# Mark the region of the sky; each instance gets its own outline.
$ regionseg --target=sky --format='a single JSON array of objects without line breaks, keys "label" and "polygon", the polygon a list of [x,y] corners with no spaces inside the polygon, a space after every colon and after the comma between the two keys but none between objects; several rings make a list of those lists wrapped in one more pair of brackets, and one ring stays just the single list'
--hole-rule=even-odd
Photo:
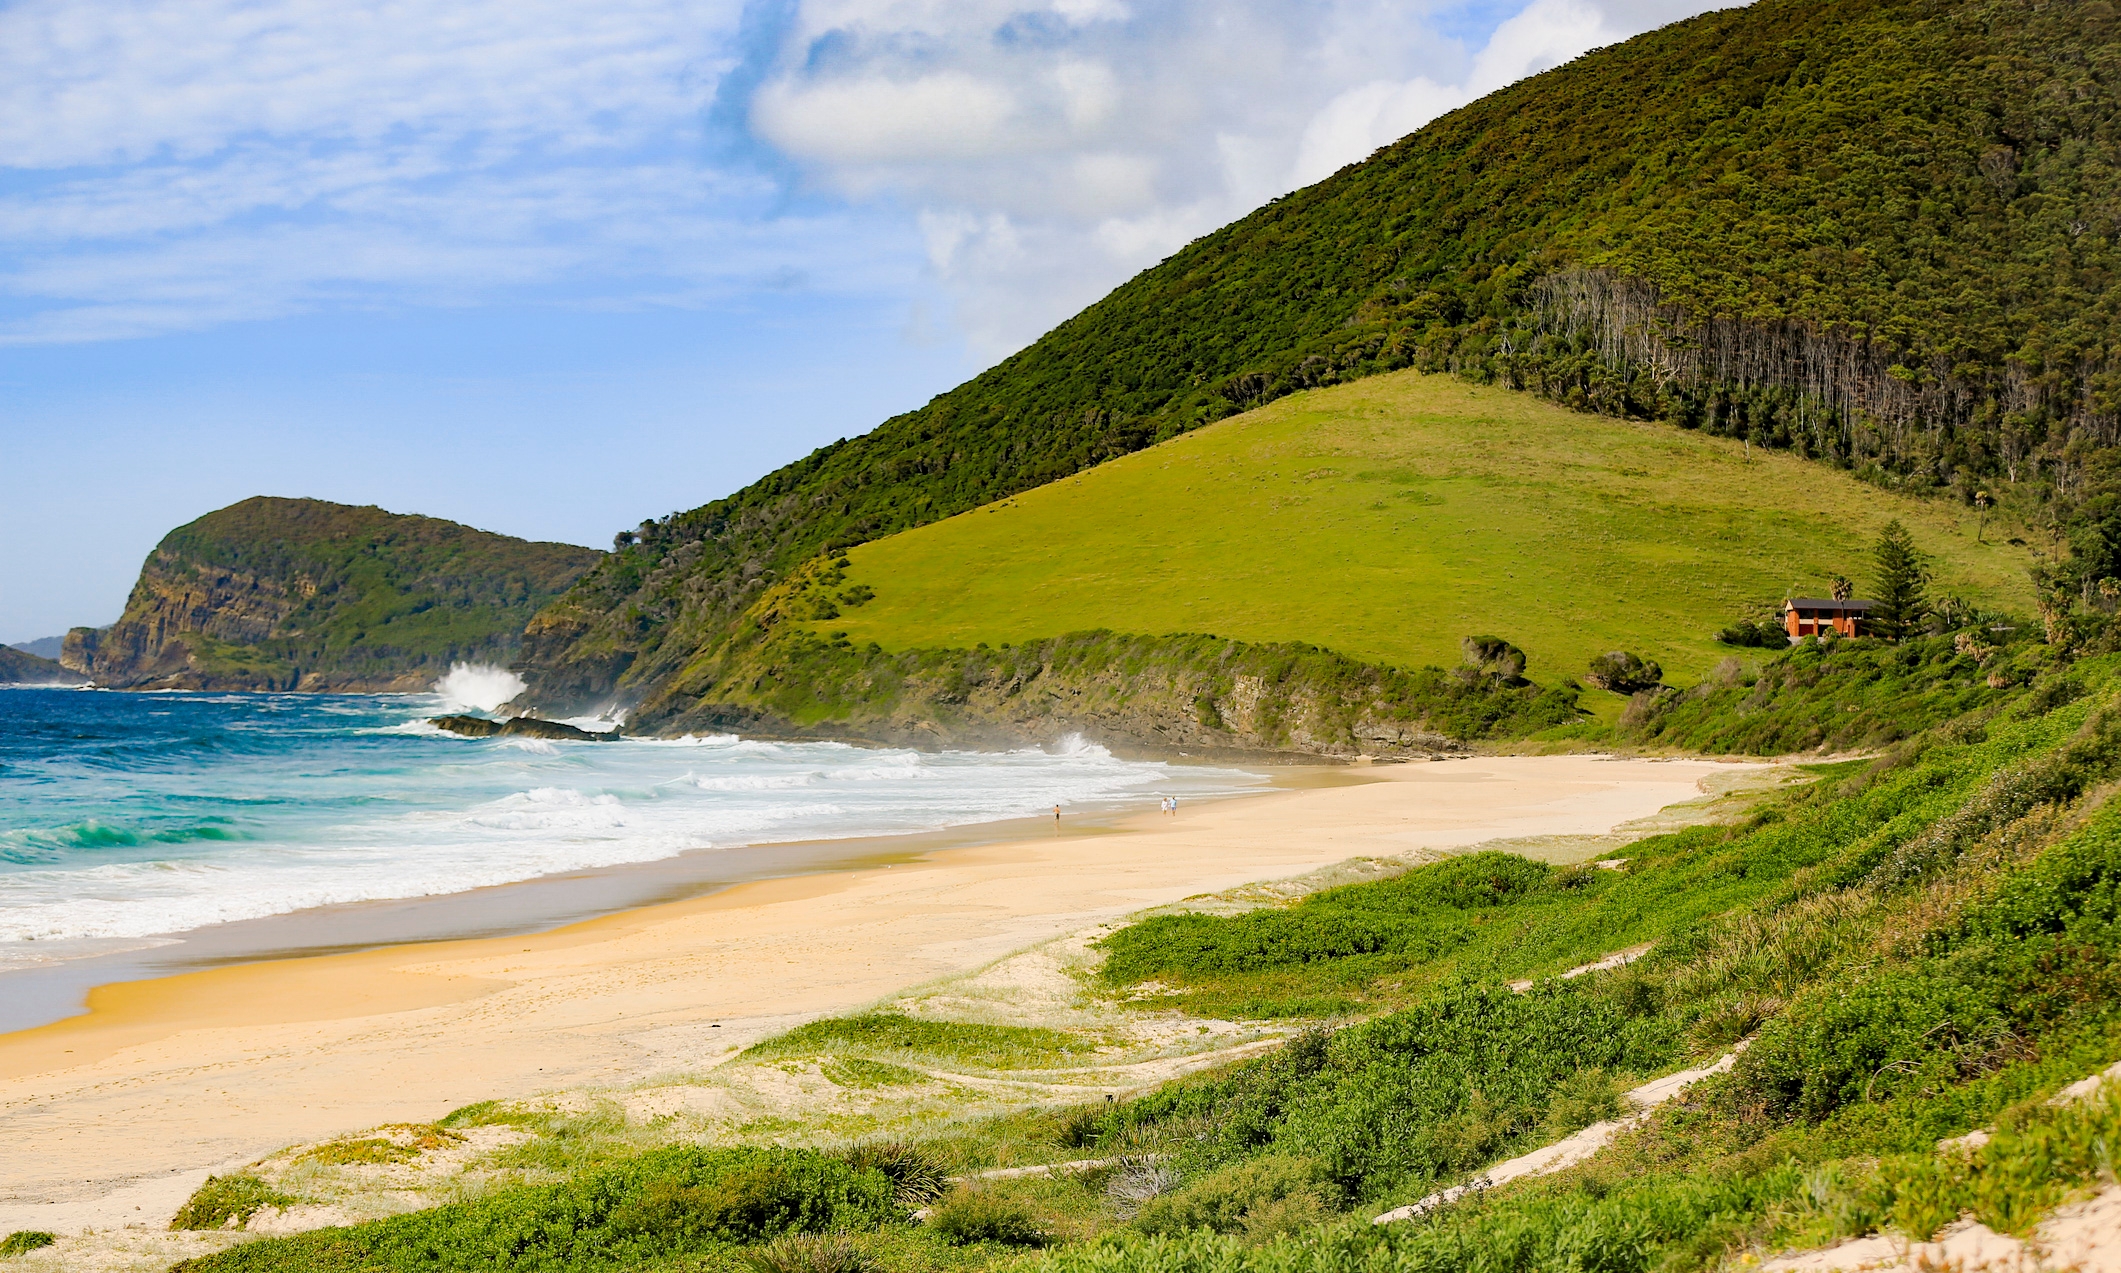
[{"label": "sky", "polygon": [[1516,79],[1718,4],[1691,0],[416,0],[0,0],[0,642],[25,641],[115,619],[144,556],[169,528],[251,495],[306,496],[429,514],[528,538],[607,546],[618,529],[716,498],[832,439],[856,434],[963,381],[1188,241]]}]

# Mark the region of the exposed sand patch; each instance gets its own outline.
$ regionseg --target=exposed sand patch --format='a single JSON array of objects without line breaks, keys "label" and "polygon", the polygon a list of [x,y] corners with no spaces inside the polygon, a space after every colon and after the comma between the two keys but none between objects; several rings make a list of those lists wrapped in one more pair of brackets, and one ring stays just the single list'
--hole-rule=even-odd
[{"label": "exposed sand patch", "polygon": [[1998,1233],[1969,1219],[1946,1228],[1931,1241],[1911,1243],[1898,1234],[1877,1234],[1845,1241],[1825,1248],[1782,1256],[1759,1265],[1761,1273],[1893,1273],[1900,1270],[1945,1273],[2121,1273],[2121,1187],[2108,1186],[2091,1199],[2058,1208],[2025,1240]]},{"label": "exposed sand patch", "polygon": [[[451,942],[236,967],[96,991],[90,1015],[0,1039],[0,1228],[72,1232],[124,1222],[122,1206],[160,1226],[207,1170],[383,1123],[429,1121],[462,1104],[575,1089],[634,1090],[635,1110],[730,1122],[848,1093],[814,1066],[734,1085],[708,1081],[745,1045],[814,1017],[895,999],[909,1012],[1004,1019],[1028,1011],[1044,1022],[1099,1015],[1067,968],[1099,926],[1152,906],[1366,858],[1380,861],[1514,837],[1577,861],[1609,851],[1615,829],[1701,795],[1699,784],[1763,771],[1702,761],[1632,761],[1566,756],[1491,758],[1376,768],[1373,782],[1190,806],[1175,818],[1146,814],[1123,830],[940,851],[906,864],[748,885],[708,898],[639,910],[533,937]],[[1108,1064],[1060,1074],[931,1073],[943,1092],[985,1092],[1002,1101],[1145,1085],[1273,1039],[1201,1036],[1198,1024],[1171,1024],[1169,1039],[1135,1038]],[[1072,934],[1079,939],[1025,965],[995,961]],[[156,1206],[122,1201],[127,1189],[147,1189]],[[992,965],[988,974],[945,985],[943,979]]]}]

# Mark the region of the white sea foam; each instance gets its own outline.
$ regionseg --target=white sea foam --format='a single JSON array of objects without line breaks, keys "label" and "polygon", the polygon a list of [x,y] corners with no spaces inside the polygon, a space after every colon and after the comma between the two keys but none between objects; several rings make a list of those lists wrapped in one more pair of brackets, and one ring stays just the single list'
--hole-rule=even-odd
[{"label": "white sea foam", "polygon": [[457,663],[435,683],[434,691],[442,700],[446,710],[459,712],[469,710],[492,712],[524,693],[528,686],[519,675],[504,668],[483,664]]}]

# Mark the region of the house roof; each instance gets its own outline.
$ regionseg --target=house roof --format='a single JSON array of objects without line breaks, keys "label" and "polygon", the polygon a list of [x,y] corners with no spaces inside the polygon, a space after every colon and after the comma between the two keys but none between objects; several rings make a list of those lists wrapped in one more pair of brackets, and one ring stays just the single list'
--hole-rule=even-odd
[{"label": "house roof", "polygon": [[1867,612],[1876,603],[1864,600],[1845,600],[1806,598],[1786,599],[1784,610],[1795,609],[1804,609],[1824,611],[1832,613],[1850,613],[1861,614]]}]

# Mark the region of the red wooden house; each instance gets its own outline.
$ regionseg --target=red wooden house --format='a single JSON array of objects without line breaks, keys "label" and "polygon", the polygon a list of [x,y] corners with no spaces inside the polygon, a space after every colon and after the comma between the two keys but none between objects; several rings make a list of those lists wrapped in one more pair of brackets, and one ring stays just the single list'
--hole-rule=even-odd
[{"label": "red wooden house", "polygon": [[1796,598],[1786,600],[1782,612],[1784,627],[1792,642],[1831,631],[1846,637],[1860,636],[1864,618],[1873,606],[1873,602],[1851,599]]}]

